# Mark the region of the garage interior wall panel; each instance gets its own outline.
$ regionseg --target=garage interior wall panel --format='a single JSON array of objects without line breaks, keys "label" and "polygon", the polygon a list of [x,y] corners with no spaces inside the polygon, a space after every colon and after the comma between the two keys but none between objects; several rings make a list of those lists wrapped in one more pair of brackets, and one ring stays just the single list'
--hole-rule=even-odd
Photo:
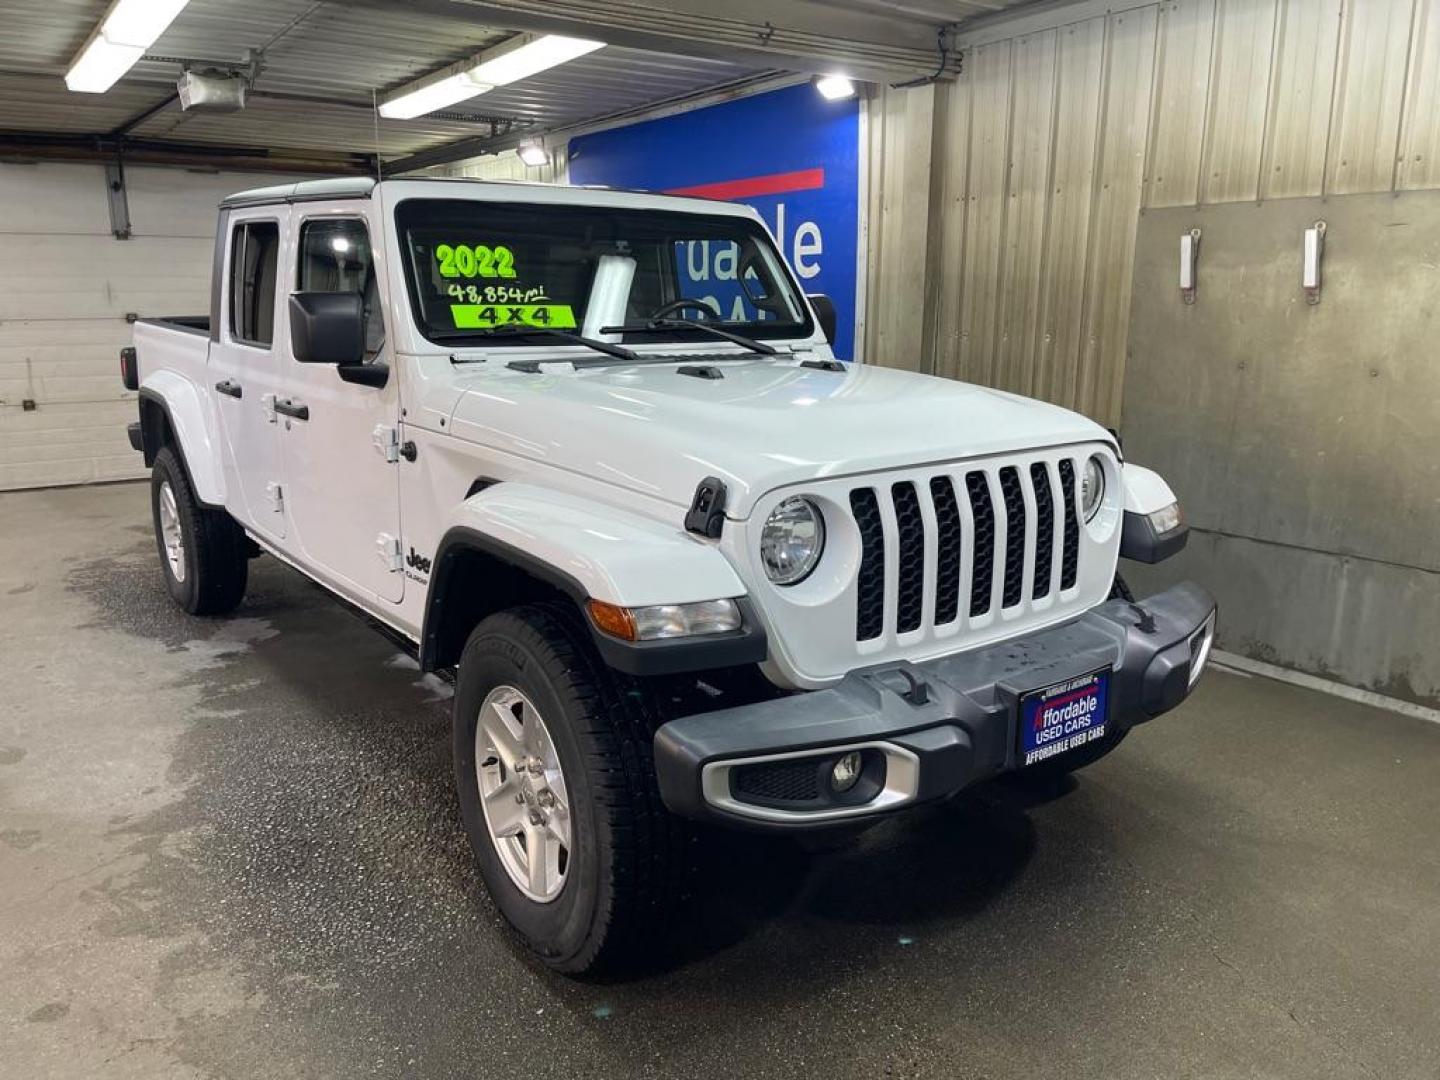
[{"label": "garage interior wall panel", "polygon": [[126,314],[153,315],[207,313],[216,207],[223,193],[282,180],[278,177],[133,167],[125,171],[133,238],[119,241],[111,234],[103,166],[83,164],[22,164],[0,163],[0,490],[130,478],[144,475],[143,461],[129,446],[125,428],[136,416],[135,396],[119,382],[118,352],[132,337]]},{"label": "garage interior wall panel", "polygon": [[977,49],[970,58],[973,65],[970,120],[969,201],[962,266],[965,287],[961,292],[960,352],[955,365],[962,379],[993,385],[1001,384],[993,360],[1000,301],[1000,280],[1007,201],[1006,192],[1009,169],[1012,69],[1014,42],[1006,40]]},{"label": "garage interior wall panel", "polygon": [[1198,200],[1203,145],[1195,133],[1205,130],[1213,55],[1216,0],[1180,0],[1160,5],[1158,15],[1155,100],[1147,168],[1145,200],[1148,206],[1173,206],[1193,204]]},{"label": "garage interior wall panel", "polygon": [[868,133],[872,151],[867,155],[867,188],[870,258],[867,262],[867,296],[884,295],[888,303],[867,306],[867,347],[879,350],[887,365],[912,370],[925,368],[926,294],[931,266],[929,258],[930,243],[933,127],[935,122],[935,95],[932,87],[905,95],[891,95],[869,116]]},{"label": "garage interior wall panel", "polygon": [[[1193,577],[1217,594],[1224,647],[1434,706],[1440,705],[1440,649],[1434,648],[1440,612],[1440,372],[1434,346],[1440,323],[1432,298],[1440,292],[1440,191],[1333,196],[1150,211],[1140,224],[1124,413],[1127,454],[1161,471],[1183,499],[1195,536],[1182,555],[1151,570],[1125,570],[1140,585]],[[1175,237],[1191,226],[1204,229],[1199,294],[1194,305],[1183,304],[1165,277],[1175,261]],[[1298,238],[1318,218],[1329,228],[1321,301],[1308,305],[1297,280]]]},{"label": "garage interior wall panel", "polygon": [[1440,2],[1425,0],[1418,6],[1410,64],[1410,76],[1401,131],[1397,188],[1407,190],[1440,187]]},{"label": "garage interior wall panel", "polygon": [[1280,3],[1275,0],[1218,0],[1210,85],[1216,92],[1207,94],[1209,102],[1202,156],[1201,201],[1208,203],[1253,200],[1257,198]]},{"label": "garage interior wall panel", "polygon": [[1059,30],[1054,129],[1055,146],[1047,188],[1044,248],[1039,284],[1041,337],[1038,346],[1033,380],[1027,385],[1015,381],[1013,389],[1052,401],[1075,401],[1078,367],[1072,359],[1080,354],[1082,317],[1088,269],[1102,95],[1105,70],[1105,19],[1093,19]]},{"label": "garage interior wall panel", "polygon": [[[997,23],[965,50],[962,74],[932,90],[878,88],[869,101],[871,177],[895,175],[887,154],[921,156],[928,137],[934,219],[923,238],[930,278],[922,298],[881,272],[897,234],[891,215],[914,215],[928,200],[914,193],[869,205],[872,267],[865,355],[875,363],[913,366],[912,351],[884,347],[881,325],[923,327],[922,369],[1053,400],[1111,425],[1120,423],[1137,216],[1151,208],[1440,187],[1440,0],[1169,0],[1096,15],[1084,4],[1070,20],[1065,7],[1016,15],[1013,38]],[[934,92],[934,109],[915,112],[897,105],[896,98]]]},{"label": "garage interior wall panel", "polygon": [[995,377],[1002,371],[1018,382],[1033,385],[1041,294],[1040,286],[1051,161],[1053,153],[1056,74],[1056,32],[1050,30],[1016,40],[1011,94],[1012,142],[1009,157],[996,332],[993,350]]},{"label": "garage interior wall panel", "polygon": [[1118,418],[1125,357],[1124,345],[1129,315],[1131,279],[1137,215],[1141,202],[1152,90],[1157,17],[1153,6],[1110,17],[1107,32],[1106,86],[1090,248],[1091,260],[1087,269],[1085,321],[1082,331],[1083,350],[1074,393],[1075,407],[1090,416]]},{"label": "garage interior wall panel", "polygon": [[[1170,477],[1192,515],[1195,537],[1183,558],[1132,574],[1141,589],[1189,574],[1221,595],[1221,644],[1254,656],[1431,705],[1440,704],[1440,674],[1431,643],[1440,618],[1435,559],[1435,425],[1440,369],[1433,361],[1433,213],[1427,200],[1440,186],[1440,0],[1171,0],[1129,7],[1083,3],[1022,13],[962,39],[963,72],[937,88],[934,111],[909,134],[893,130],[910,115],[894,99],[916,91],[884,87],[868,102],[869,116],[886,116],[885,140],[871,139],[870,154],[913,153],[926,135],[934,138],[924,311],[884,273],[872,276],[869,310],[925,328],[925,370],[1053,401],[1123,430],[1129,451]],[[1306,305],[1297,284],[1303,228],[1320,217],[1329,224],[1321,304]],[[1179,235],[1202,228],[1198,305],[1180,303],[1176,279]],[[894,235],[890,221],[910,200],[871,204],[871,261],[883,258],[872,237]],[[878,345],[872,325],[865,354],[873,363],[908,363]]]},{"label": "garage interior wall panel", "polygon": [[[926,320],[927,338],[921,369],[948,377],[964,378],[956,366],[961,353],[962,298],[959,290],[949,287],[964,256],[969,203],[969,165],[972,79],[963,75],[951,88],[935,94],[933,128],[947,137],[935,139],[934,175],[931,190],[932,219],[928,236],[929,281],[924,300],[925,311],[911,310],[907,317]],[[883,297],[885,306],[893,301],[883,282],[871,278],[869,298]],[[872,207],[869,217],[872,233],[876,226],[877,216]],[[887,365],[891,361],[887,355],[872,358]]]},{"label": "garage interior wall panel", "polygon": [[1260,192],[1263,198],[1284,198],[1320,195],[1323,191],[1326,153],[1335,83],[1342,0],[1283,0],[1280,9],[1280,21],[1261,169]]},{"label": "garage interior wall panel", "polygon": [[1394,188],[1399,133],[1405,108],[1425,107],[1435,110],[1437,102],[1406,102],[1405,95],[1415,18],[1424,15],[1429,0],[1352,0],[1342,24],[1327,192],[1340,194],[1382,191]]}]

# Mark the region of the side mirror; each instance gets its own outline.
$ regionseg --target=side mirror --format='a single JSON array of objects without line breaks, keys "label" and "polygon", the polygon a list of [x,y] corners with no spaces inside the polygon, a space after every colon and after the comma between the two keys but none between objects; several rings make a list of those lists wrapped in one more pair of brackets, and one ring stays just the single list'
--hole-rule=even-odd
[{"label": "side mirror", "polygon": [[364,307],[362,295],[358,292],[299,292],[290,295],[289,308],[292,352],[297,362],[336,365],[357,364],[364,360],[365,344]]},{"label": "side mirror", "polygon": [[807,294],[809,300],[815,311],[821,329],[826,339],[831,345],[835,344],[837,327],[837,314],[833,301],[825,294]]}]

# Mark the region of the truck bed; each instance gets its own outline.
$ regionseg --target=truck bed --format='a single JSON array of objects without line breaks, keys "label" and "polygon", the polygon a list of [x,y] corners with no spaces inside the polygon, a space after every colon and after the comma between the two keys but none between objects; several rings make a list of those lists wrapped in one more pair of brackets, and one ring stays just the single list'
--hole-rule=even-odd
[{"label": "truck bed", "polygon": [[190,383],[197,402],[207,400],[205,375],[210,344],[208,316],[182,316],[162,318],[144,318],[137,320],[133,328],[133,338],[142,392],[154,380],[183,380]]},{"label": "truck bed", "polygon": [[210,332],[210,319],[208,315],[176,315],[178,316],[148,317],[137,319],[137,323],[152,325],[194,334],[201,334],[208,337]]}]

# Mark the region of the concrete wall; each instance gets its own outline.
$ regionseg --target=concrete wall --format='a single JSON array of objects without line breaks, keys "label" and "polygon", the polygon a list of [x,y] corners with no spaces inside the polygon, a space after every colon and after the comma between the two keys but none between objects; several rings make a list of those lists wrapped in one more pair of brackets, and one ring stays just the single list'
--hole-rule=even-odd
[{"label": "concrete wall", "polygon": [[[1220,595],[1224,647],[1430,705],[1440,698],[1440,390],[1433,308],[1440,286],[1440,98],[1440,0],[1077,0],[1006,14],[962,34],[963,72],[956,81],[920,89],[878,89],[867,105],[871,181],[866,360],[993,385],[1062,404],[1122,429],[1130,456],[1165,471],[1198,527],[1190,548],[1171,565],[1132,572],[1142,589],[1194,575]],[[1299,296],[1299,230],[1315,218],[1329,220],[1324,301],[1312,309]],[[1188,309],[1176,295],[1179,232],[1203,229],[1200,303]]]},{"label": "concrete wall", "polygon": [[[1144,577],[1156,583],[1192,575],[1215,591],[1222,605],[1221,644],[1236,651],[1428,704],[1440,702],[1440,318],[1440,192],[1428,191],[1145,211],[1140,217],[1124,406],[1126,455],[1160,469],[1182,498],[1196,535],[1184,556]],[[1319,219],[1327,223],[1320,303],[1307,305],[1299,283],[1302,230]],[[1193,227],[1203,230],[1196,304],[1183,304],[1176,288],[1179,236]]]},{"label": "concrete wall", "polygon": [[[869,105],[872,190],[869,252],[874,266],[868,303],[866,357],[875,362],[957,377],[1052,400],[1116,425],[1121,418],[1136,223],[1141,209],[1329,194],[1440,188],[1440,0],[1168,0],[1162,3],[1081,0],[1007,16],[962,36],[964,73],[955,81],[917,90],[878,89]],[[925,171],[899,188],[883,181]]]},{"label": "concrete wall", "polygon": [[[1005,14],[962,34],[963,74],[955,81],[917,90],[878,89],[867,104],[871,183],[866,360],[966,379],[1054,401],[1123,429],[1131,456],[1166,472],[1193,516],[1197,538],[1177,564],[1134,576],[1146,586],[1188,573],[1220,594],[1224,645],[1255,656],[1434,705],[1440,693],[1439,535],[1440,373],[1433,336],[1440,215],[1429,192],[1440,187],[1440,0],[1078,0]],[[1299,228],[1316,217],[1330,221],[1325,300],[1312,310],[1298,298]],[[1181,225],[1203,228],[1201,303],[1184,310],[1175,282]]]}]

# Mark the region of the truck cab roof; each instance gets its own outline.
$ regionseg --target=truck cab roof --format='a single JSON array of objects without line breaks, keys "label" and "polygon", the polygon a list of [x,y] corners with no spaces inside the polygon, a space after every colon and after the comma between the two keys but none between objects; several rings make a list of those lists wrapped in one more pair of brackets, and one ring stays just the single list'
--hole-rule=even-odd
[{"label": "truck cab roof", "polygon": [[674,195],[646,190],[613,188],[601,185],[570,185],[521,180],[484,180],[461,177],[401,176],[381,181],[365,176],[320,178],[244,190],[225,196],[219,204],[221,210],[266,205],[354,198],[369,199],[377,187],[432,185],[439,187],[530,189],[549,193],[548,201],[554,201],[555,192],[577,195],[601,193],[641,196],[658,201],[657,205],[675,204],[674,209],[683,209],[685,203],[706,203],[712,208],[726,208],[749,216],[748,209],[730,202],[694,195]]}]

